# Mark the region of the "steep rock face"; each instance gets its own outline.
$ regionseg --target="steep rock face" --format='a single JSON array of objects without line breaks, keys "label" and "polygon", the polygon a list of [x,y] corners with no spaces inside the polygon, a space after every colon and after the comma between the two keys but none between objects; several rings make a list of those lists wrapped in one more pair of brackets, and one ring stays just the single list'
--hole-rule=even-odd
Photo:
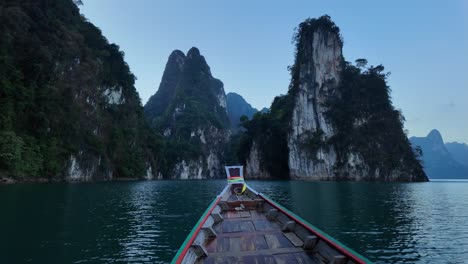
[{"label": "steep rock face", "polygon": [[152,96],[150,98],[144,107],[145,115],[150,117],[157,116],[161,116],[167,108],[169,104],[173,99],[175,95],[176,87],[178,84],[181,77],[182,72],[185,61],[185,54],[179,50],[174,50],[170,55],[167,62],[158,91]]},{"label": "steep rock face", "polygon": [[366,67],[367,61],[363,59],[356,60],[356,66],[344,60],[342,53],[342,42],[338,28],[327,15],[316,19],[308,19],[300,24],[295,36],[296,46],[296,56],[294,65],[290,68],[292,77],[287,95],[276,97],[268,112],[255,115],[253,119],[244,125],[246,129],[242,139],[239,155],[251,170],[250,174],[266,175],[265,171],[273,178],[285,178],[315,180],[361,180],[384,181],[426,181],[427,178],[403,130],[403,115],[392,106],[383,65]]},{"label": "steep rock face", "polygon": [[[155,165],[147,147],[147,130],[139,97],[134,86],[134,76],[123,59],[123,54],[117,45],[109,43],[102,35],[100,30],[81,16],[77,7],[72,0],[9,1],[8,5],[2,5],[0,20],[0,83],[0,154],[15,157],[7,162],[0,162],[0,173],[17,177],[45,177],[78,181],[111,179],[120,177],[131,178],[141,178]],[[13,139],[1,142],[6,136]]]},{"label": "steep rock face", "polygon": [[316,154],[304,150],[304,142],[313,133],[317,131],[323,131],[323,138],[328,139],[334,134],[332,126],[327,121],[325,115],[326,110],[324,104],[329,94],[334,91],[339,84],[343,61],[342,56],[342,44],[338,34],[332,32],[328,29],[319,27],[311,34],[311,38],[301,38],[299,43],[301,52],[296,55],[302,59],[297,62],[297,71],[299,71],[298,88],[294,97],[294,105],[291,123],[291,131],[288,136],[289,158],[289,165],[291,178],[298,179],[304,178],[321,179],[327,179],[333,175],[333,167],[336,161],[336,155],[333,148],[319,148]]},{"label": "steep rock face", "polygon": [[229,121],[226,110],[227,105],[226,98],[222,82],[212,76],[209,66],[197,48],[192,48],[188,52],[186,57],[181,51],[174,51],[170,56],[158,91],[148,102],[145,106],[145,116],[153,126],[154,130],[164,135],[164,152],[166,157],[166,165],[163,171],[163,178],[186,179],[219,178],[223,176],[224,154],[225,146],[230,135],[229,126]]},{"label": "steep rock face", "polygon": [[271,177],[270,173],[265,170],[261,165],[261,161],[259,160],[262,156],[261,152],[259,152],[257,144],[254,142],[252,146],[247,160],[246,161],[246,167],[245,169],[246,173],[245,177],[249,179],[270,179]]}]

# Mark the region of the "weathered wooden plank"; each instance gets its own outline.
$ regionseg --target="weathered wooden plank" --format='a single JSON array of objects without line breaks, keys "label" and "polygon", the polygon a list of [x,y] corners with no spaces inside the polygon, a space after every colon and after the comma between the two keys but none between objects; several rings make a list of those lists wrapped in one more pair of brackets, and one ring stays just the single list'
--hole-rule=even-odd
[{"label": "weathered wooden plank", "polygon": [[252,223],[252,221],[226,221],[222,223],[222,231],[223,233],[240,232],[254,231],[255,229]]},{"label": "weathered wooden plank", "polygon": [[221,209],[223,211],[229,210],[230,208],[227,202],[225,201],[220,201],[218,204],[218,205]]},{"label": "weathered wooden plank", "polygon": [[307,237],[311,235],[311,232],[307,230],[307,229],[302,226],[298,224],[296,226],[294,231],[297,236],[302,240],[305,241]]},{"label": "weathered wooden plank", "polygon": [[218,236],[216,239],[205,241],[205,242],[204,246],[206,251],[209,256],[210,254],[211,253],[216,252],[217,249],[216,248],[219,240],[220,240]]},{"label": "weathered wooden plank", "polygon": [[276,254],[278,255],[274,255],[275,260],[277,264],[284,264],[297,263],[296,256],[295,258],[294,254]]},{"label": "weathered wooden plank", "polygon": [[311,255],[308,254],[304,252],[300,252],[302,253],[297,253],[293,254],[298,264],[320,264],[320,262],[316,258]]},{"label": "weathered wooden plank", "polygon": [[249,211],[239,211],[239,216],[242,218],[251,217],[251,215]]},{"label": "weathered wooden plank", "polygon": [[229,252],[237,252],[241,251],[241,237],[230,237],[229,239],[228,237],[229,243]]},{"label": "weathered wooden plank", "polygon": [[333,264],[345,264],[347,260],[347,258],[345,256],[341,255],[335,255],[330,263]]},{"label": "weathered wooden plank", "polygon": [[203,227],[202,229],[205,234],[206,238],[207,238],[211,239],[216,237],[217,235],[216,231],[211,227]]},{"label": "weathered wooden plank", "polygon": [[190,251],[194,258],[198,258],[197,263],[263,263],[280,264],[285,263],[320,264],[324,263],[335,264],[346,264],[349,260],[325,242],[320,240],[307,229],[293,221],[286,215],[267,203],[262,202],[254,195],[250,196],[246,194],[237,196],[232,194],[225,197],[213,211],[205,223],[196,241],[204,240],[203,244],[196,244],[191,246]]},{"label": "weathered wooden plank", "polygon": [[280,230],[278,225],[267,220],[254,220],[251,222],[253,222],[255,229],[255,230],[259,231],[270,230]]},{"label": "weathered wooden plank", "polygon": [[212,252],[214,253],[210,253],[210,255],[217,252],[228,252],[230,249],[230,242],[229,238],[219,237],[216,240],[215,250]]},{"label": "weathered wooden plank", "polygon": [[256,210],[252,210],[251,212],[250,210],[251,216],[252,218],[256,220],[261,220],[265,219],[265,220],[267,219],[265,214],[263,212]]},{"label": "weathered wooden plank", "polygon": [[237,242],[237,238],[239,240],[238,242],[240,247],[240,251],[254,251],[259,250],[268,249],[268,246],[263,235],[248,235],[246,236],[232,237],[233,241]]},{"label": "weathered wooden plank", "polygon": [[295,246],[297,247],[301,247],[305,244],[304,243],[300,238],[295,235],[295,233],[289,232],[288,233],[284,233],[284,236]]},{"label": "weathered wooden plank", "polygon": [[247,236],[259,235],[274,234],[279,234],[283,233],[279,230],[262,230],[260,231],[254,231],[242,232],[224,233],[217,233],[217,237],[230,237]]},{"label": "weathered wooden plank", "polygon": [[267,219],[272,220],[274,220],[278,215],[278,210],[276,209],[268,209],[267,213],[266,214]]},{"label": "weathered wooden plank", "polygon": [[254,255],[250,256],[243,256],[241,259],[241,263],[250,263],[267,264],[276,264],[275,259],[273,256],[269,255]]},{"label": "weathered wooden plank", "polygon": [[265,238],[270,249],[285,248],[290,247],[294,247],[294,245],[281,233],[279,234],[269,234],[265,235]]},{"label": "weathered wooden plank", "polygon": [[277,221],[283,225],[288,222],[291,221],[289,217],[287,217],[284,213],[280,212],[279,212],[277,217],[276,218]]},{"label": "weathered wooden plank", "polygon": [[204,261],[199,263],[208,264],[236,264],[240,263],[240,258],[238,258],[234,256],[222,257],[217,257],[209,256],[205,258],[202,260]]},{"label": "weathered wooden plank", "polygon": [[291,248],[285,248],[269,249],[252,251],[248,251],[230,252],[232,251],[221,252],[211,253],[210,256],[213,257],[227,257],[234,256],[239,257],[253,255],[267,255],[286,254],[290,254],[303,252],[304,251],[300,248],[293,247]]},{"label": "weathered wooden plank", "polygon": [[207,253],[205,249],[202,245],[194,244],[190,247],[192,248],[194,252],[197,257],[198,258],[202,257],[207,256]]},{"label": "weathered wooden plank", "polygon": [[241,205],[242,204],[246,211],[247,210],[255,210],[261,207],[264,202],[265,201],[261,200],[255,199],[257,200],[243,201],[238,201],[240,200],[234,201],[224,201],[219,203],[219,204],[223,211],[230,210],[235,210],[236,207],[240,207]]},{"label": "weathered wooden plank", "polygon": [[316,246],[314,247],[313,252],[318,254],[313,254],[316,256],[319,258],[320,258],[318,255],[322,256],[327,262],[330,262],[334,260],[335,258],[340,256],[341,254],[336,250],[330,246],[325,242],[323,240],[319,240]]},{"label": "weathered wooden plank", "polygon": [[228,219],[235,218],[239,218],[239,212],[237,211],[225,211],[223,215],[224,215],[223,217]]},{"label": "weathered wooden plank", "polygon": [[211,216],[213,219],[215,224],[220,222],[223,221],[224,218],[223,217],[220,212],[215,212],[217,213],[212,213]]}]

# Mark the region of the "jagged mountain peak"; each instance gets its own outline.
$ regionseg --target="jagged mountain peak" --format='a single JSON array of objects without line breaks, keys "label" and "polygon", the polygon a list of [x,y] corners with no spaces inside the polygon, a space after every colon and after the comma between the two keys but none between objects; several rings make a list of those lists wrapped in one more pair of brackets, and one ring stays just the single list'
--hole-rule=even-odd
[{"label": "jagged mountain peak", "polygon": [[441,134],[437,129],[433,129],[428,133],[427,138],[434,142],[440,143],[443,144],[443,139]]},{"label": "jagged mountain peak", "polygon": [[192,47],[184,57],[182,52],[176,50],[170,56],[158,91],[150,99],[145,106],[145,116],[153,126],[156,133],[161,133],[166,141],[167,149],[177,149],[178,154],[168,161],[162,173],[164,177],[177,178],[212,178],[221,176],[224,145],[229,137],[229,121],[226,109],[226,97],[222,82],[212,76],[210,68],[205,59],[197,48]]},{"label": "jagged mountain peak", "polygon": [[188,51],[187,56],[189,58],[191,58],[201,56],[199,49],[197,47],[193,47]]},{"label": "jagged mountain peak", "polygon": [[[413,147],[420,147],[422,151],[422,158],[424,166],[424,169],[430,178],[443,178],[447,179],[462,178],[468,178],[468,168],[463,166],[465,159],[468,165],[468,150],[460,152],[455,149],[453,149],[463,145],[450,143],[444,144],[442,134],[436,129],[432,129],[426,137],[411,137],[410,140]],[[463,160],[463,154],[467,157]]]},{"label": "jagged mountain peak", "polygon": [[177,49],[173,51],[172,51],[169,57],[171,58],[172,57],[178,56],[182,57],[186,57],[185,56],[184,52],[178,49]]},{"label": "jagged mountain peak", "polygon": [[150,123],[153,123],[151,119],[155,117],[160,116],[165,112],[169,105],[170,101],[174,98],[177,85],[184,69],[186,58],[185,54],[179,50],[174,50],[169,56],[166,65],[159,87],[157,91],[154,95],[150,97],[148,101],[144,107],[145,114],[147,118],[150,117]]},{"label": "jagged mountain peak", "polygon": [[[182,70],[185,60],[186,56],[185,55],[182,51],[178,50],[174,50],[170,55],[168,59],[167,65],[174,64],[172,65],[177,65],[180,70]],[[167,66],[166,67],[167,69]]]}]

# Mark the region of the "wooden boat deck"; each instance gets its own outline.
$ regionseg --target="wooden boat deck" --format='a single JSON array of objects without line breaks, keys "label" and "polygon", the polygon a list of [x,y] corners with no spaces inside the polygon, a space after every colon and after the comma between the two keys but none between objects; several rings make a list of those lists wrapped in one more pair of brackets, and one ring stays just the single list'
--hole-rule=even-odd
[{"label": "wooden boat deck", "polygon": [[174,263],[206,263],[210,264],[219,263],[264,263],[273,264],[290,263],[313,264],[317,263],[340,264],[371,263],[365,258],[342,245],[317,229],[312,228],[301,219],[269,199],[249,188],[242,195],[236,195],[233,190],[236,185],[228,185],[225,189],[210,206],[192,231],[174,259]]},{"label": "wooden boat deck", "polygon": [[[200,259],[197,263],[288,263],[320,263],[313,255],[312,251],[307,252],[302,248],[303,242],[295,234],[290,232],[286,233],[281,231],[281,223],[273,220],[269,220],[261,208],[250,208],[250,210],[227,210],[221,211],[222,221],[216,224],[211,228],[217,233],[216,237],[207,240],[204,245],[207,255],[206,257]],[[243,195],[239,196],[233,194],[228,199],[229,203],[237,201],[253,201],[252,199]]]}]

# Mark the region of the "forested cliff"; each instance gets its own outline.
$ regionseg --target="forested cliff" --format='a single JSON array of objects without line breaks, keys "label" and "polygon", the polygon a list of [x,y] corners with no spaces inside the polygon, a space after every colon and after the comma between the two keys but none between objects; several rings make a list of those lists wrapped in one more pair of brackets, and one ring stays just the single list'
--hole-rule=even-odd
[{"label": "forested cliff", "polygon": [[[176,49],[169,57],[159,88],[143,108],[135,86],[135,78],[124,59],[124,54],[116,44],[110,44],[98,28],[81,16],[74,0],[10,0],[0,3],[0,177],[8,176],[19,180],[37,178],[75,181],[153,178],[190,179],[223,178],[223,165],[244,162],[249,178],[273,179],[423,181],[427,179],[403,131],[403,115],[392,104],[383,66],[367,66],[363,58],[354,64],[345,61],[342,55],[343,43],[337,26],[326,16],[301,22],[295,37],[296,49],[294,65],[290,67],[291,81],[287,95],[276,97],[269,110],[258,112],[240,97],[232,94],[228,103],[222,82],[212,76],[210,67],[197,48],[191,48],[186,54]],[[238,121],[244,128],[238,130]]]},{"label": "forested cliff", "polygon": [[185,55],[182,51],[176,50],[170,55],[158,90],[149,100],[145,106],[145,114],[155,133],[162,134],[164,140],[162,152],[164,157],[163,177],[187,179],[218,178],[223,177],[223,167],[226,163],[225,158],[225,151],[230,134],[230,125],[226,110],[227,106],[223,83],[212,76],[210,68],[198,49],[193,47]]},{"label": "forested cliff", "polygon": [[135,77],[123,59],[124,55],[117,45],[109,43],[99,29],[80,15],[78,8],[72,0],[48,0],[18,1],[1,1],[0,10],[0,174],[19,178],[28,177],[65,178],[71,180],[84,180],[109,179],[129,177],[136,178],[151,176],[156,151],[150,151],[151,135],[145,125],[140,98],[134,86]]},{"label": "forested cliff", "polygon": [[258,114],[250,121],[245,121],[243,125],[247,130],[242,139],[239,156],[244,162],[251,177],[264,178],[282,178],[320,180],[369,180],[392,181],[426,181],[427,179],[403,129],[404,116],[391,105],[390,90],[387,84],[383,66],[368,66],[365,59],[357,60],[355,65],[345,61],[342,54],[343,43],[339,29],[327,15],[316,19],[308,19],[300,24],[294,39],[296,45],[295,62],[291,69],[291,82],[287,95],[274,98],[270,113]]}]

